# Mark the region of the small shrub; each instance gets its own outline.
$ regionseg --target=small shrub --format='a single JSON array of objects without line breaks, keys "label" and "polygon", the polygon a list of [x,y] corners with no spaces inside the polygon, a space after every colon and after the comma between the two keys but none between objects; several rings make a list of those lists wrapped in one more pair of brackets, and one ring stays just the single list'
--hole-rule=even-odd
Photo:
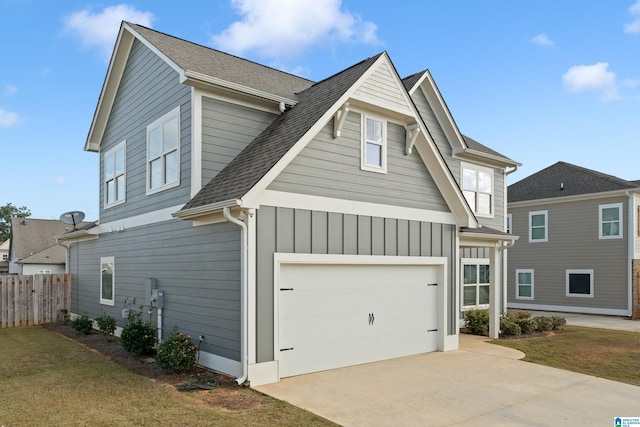
[{"label": "small shrub", "polygon": [[111,336],[115,333],[116,327],[116,322],[115,318],[107,314],[103,314],[95,319],[98,327],[102,334],[106,336]]},{"label": "small shrub", "polygon": [[195,366],[197,355],[197,347],[193,344],[188,336],[178,333],[168,338],[159,345],[156,356],[156,361],[159,367],[165,371],[170,373],[172,372],[186,370]]},{"label": "small shrub", "polygon": [[489,314],[487,310],[470,310],[465,312],[464,316],[465,324],[471,333],[481,335],[487,333],[489,329]]},{"label": "small shrub", "polygon": [[141,314],[130,314],[130,322],[123,328],[120,339],[120,343],[127,352],[140,356],[153,354],[156,341],[156,332],[154,327],[150,323],[141,321]]},{"label": "small shrub", "polygon": [[529,334],[537,330],[538,325],[536,319],[528,318],[518,318],[513,321],[520,327],[522,335],[523,334]]},{"label": "small shrub", "polygon": [[549,331],[553,329],[553,322],[551,318],[546,316],[542,316],[540,317],[536,317],[535,319],[537,323],[537,327],[536,330],[539,331],[543,332],[545,331]]},{"label": "small shrub", "polygon": [[77,317],[69,322],[72,327],[83,334],[87,335],[91,333],[93,328],[93,321],[89,318],[87,314],[82,315]]},{"label": "small shrub", "polygon": [[65,325],[69,325],[71,317],[70,314],[67,309],[59,309],[59,319],[61,319],[62,324]]},{"label": "small shrub", "polygon": [[531,318],[531,313],[527,311],[523,310],[512,309],[508,309],[506,313],[506,317],[512,320],[524,319],[528,319]]},{"label": "small shrub", "polygon": [[501,324],[501,330],[503,335],[510,336],[516,336],[521,335],[522,331],[520,325],[514,321],[507,319],[502,319]]},{"label": "small shrub", "polygon": [[560,316],[551,316],[552,325],[552,329],[555,330],[562,326],[564,326],[566,323],[566,319]]}]

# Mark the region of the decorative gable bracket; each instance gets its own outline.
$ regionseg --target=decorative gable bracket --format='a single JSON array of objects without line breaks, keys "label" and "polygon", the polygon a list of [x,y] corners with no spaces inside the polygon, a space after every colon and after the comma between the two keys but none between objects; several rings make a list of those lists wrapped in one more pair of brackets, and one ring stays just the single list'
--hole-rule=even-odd
[{"label": "decorative gable bracket", "polygon": [[412,153],[412,149],[414,145],[418,135],[420,132],[420,128],[418,124],[414,124],[409,126],[405,126],[406,134],[406,150],[405,154],[407,155]]},{"label": "decorative gable bracket", "polygon": [[339,110],[335,112],[334,119],[334,138],[337,138],[341,136],[341,131],[344,125],[347,115],[350,110],[350,104],[346,101]]}]

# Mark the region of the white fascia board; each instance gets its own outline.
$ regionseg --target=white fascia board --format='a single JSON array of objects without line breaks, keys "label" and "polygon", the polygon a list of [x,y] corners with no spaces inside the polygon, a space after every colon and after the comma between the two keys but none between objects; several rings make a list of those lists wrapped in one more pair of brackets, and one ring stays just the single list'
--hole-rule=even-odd
[{"label": "white fascia board", "polygon": [[177,207],[171,215],[172,217],[185,220],[194,218],[205,215],[208,215],[216,211],[221,210],[225,207],[241,206],[241,201],[237,199],[231,199],[224,201],[210,204],[189,209],[185,210],[181,210],[181,206]]},{"label": "white fascia board", "polygon": [[491,234],[473,233],[473,235],[469,235],[465,233],[461,233],[459,243],[460,247],[491,247],[496,246],[503,242],[507,241],[512,242],[519,240],[519,236],[507,235],[509,236]]},{"label": "white fascia board", "polygon": [[97,228],[97,232],[100,234],[116,232],[122,232],[132,228],[158,223],[168,221],[174,220],[173,214],[184,205],[178,205],[154,211],[109,222],[104,224],[100,224]]},{"label": "white fascia board", "polygon": [[296,100],[291,99],[273,94],[225,80],[205,74],[189,70],[185,70],[181,78],[181,83],[189,84],[193,84],[193,82],[200,82],[222,87],[235,91],[247,94],[279,103],[283,102],[288,106],[292,106],[297,104]]},{"label": "white fascia board", "polygon": [[147,40],[130,26],[126,23],[123,23],[123,26],[142,43],[155,54],[165,62],[179,74],[181,83],[185,80],[185,70],[183,69],[177,64],[162,52],[153,44]]},{"label": "white fascia board", "polygon": [[[499,156],[468,148],[466,149],[454,150],[454,154],[455,156],[468,159],[471,158],[477,161],[482,160],[489,161],[486,163],[492,166],[507,167],[519,167],[523,164]],[[477,159],[479,157],[482,159]]]},{"label": "white fascia board", "polygon": [[95,152],[99,152],[101,143],[116,95],[133,42],[134,38],[131,33],[125,30],[126,24],[123,24],[118,35],[114,50],[101,91],[84,148],[85,151]]},{"label": "white fascia board", "polygon": [[627,197],[629,193],[633,193],[640,194],[640,189],[633,189],[631,190],[618,190],[605,192],[584,194],[569,196],[540,199],[536,199],[514,202],[507,202],[508,208],[533,207],[543,205],[571,202],[594,200],[616,197]]},{"label": "white fascia board", "polygon": [[257,205],[247,206],[245,202],[242,207],[255,208],[262,206],[270,206],[347,214],[360,215],[428,222],[456,225],[456,219],[451,213],[381,204],[326,197],[283,192],[270,190],[264,190],[259,198]]}]

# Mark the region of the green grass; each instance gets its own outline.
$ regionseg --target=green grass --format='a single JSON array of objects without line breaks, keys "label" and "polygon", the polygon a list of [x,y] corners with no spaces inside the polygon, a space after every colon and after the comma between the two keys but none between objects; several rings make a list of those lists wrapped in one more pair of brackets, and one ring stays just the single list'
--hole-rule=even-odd
[{"label": "green grass", "polygon": [[561,332],[549,336],[530,338],[493,340],[492,343],[517,349],[527,354],[523,360],[549,366],[640,386],[640,333],[632,332],[570,326],[564,326]]},{"label": "green grass", "polygon": [[0,407],[0,426],[73,426],[77,425],[108,426],[116,425],[121,426],[263,426],[267,425],[292,426],[324,426],[333,424],[315,415],[283,402],[262,395],[250,389],[238,389],[237,393],[245,394],[251,402],[246,410],[232,410],[218,409],[187,393],[180,393],[172,388],[160,385],[125,368],[82,346],[55,333],[39,327],[0,329],[0,393],[2,400]]}]

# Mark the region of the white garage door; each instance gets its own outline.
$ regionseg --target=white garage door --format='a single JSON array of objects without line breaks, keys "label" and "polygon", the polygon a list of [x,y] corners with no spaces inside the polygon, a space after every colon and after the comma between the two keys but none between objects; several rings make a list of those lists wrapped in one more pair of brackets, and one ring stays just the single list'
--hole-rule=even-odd
[{"label": "white garage door", "polygon": [[281,378],[301,374],[376,361],[437,350],[437,267],[420,265],[369,265],[283,264],[280,271],[279,290],[279,374]]}]

